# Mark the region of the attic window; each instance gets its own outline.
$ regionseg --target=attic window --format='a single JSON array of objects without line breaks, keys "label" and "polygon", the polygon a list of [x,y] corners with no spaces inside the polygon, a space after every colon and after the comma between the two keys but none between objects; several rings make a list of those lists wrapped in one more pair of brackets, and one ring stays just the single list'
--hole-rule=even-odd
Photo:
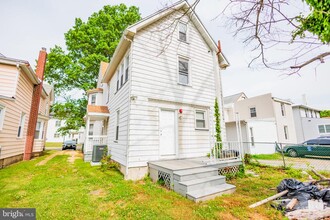
[{"label": "attic window", "polygon": [[179,40],[186,42],[187,42],[187,24],[183,23],[180,22],[179,25]]}]

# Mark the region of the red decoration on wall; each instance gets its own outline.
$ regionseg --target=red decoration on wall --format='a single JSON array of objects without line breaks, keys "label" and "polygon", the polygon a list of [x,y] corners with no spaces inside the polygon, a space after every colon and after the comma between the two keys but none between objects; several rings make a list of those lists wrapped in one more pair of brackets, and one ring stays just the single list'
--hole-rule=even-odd
[{"label": "red decoration on wall", "polygon": [[181,109],[179,109],[179,113],[182,114],[183,112],[183,110]]}]

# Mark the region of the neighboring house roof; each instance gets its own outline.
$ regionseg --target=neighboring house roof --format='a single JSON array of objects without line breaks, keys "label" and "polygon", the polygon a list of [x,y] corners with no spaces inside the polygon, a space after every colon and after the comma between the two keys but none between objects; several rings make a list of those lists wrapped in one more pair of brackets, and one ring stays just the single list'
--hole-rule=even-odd
[{"label": "neighboring house roof", "polygon": [[103,77],[104,75],[109,64],[109,63],[101,61],[100,66],[100,72],[102,75]]},{"label": "neighboring house roof", "polygon": [[296,104],[291,106],[294,108],[303,108],[311,110],[318,111],[320,112],[322,110],[314,108],[306,105],[300,104]]},{"label": "neighboring house roof", "polygon": [[224,102],[224,104],[229,104],[237,102],[240,97],[243,96],[247,97],[244,92],[242,92],[229,96],[227,96],[223,98]]},{"label": "neighboring house roof", "polygon": [[[210,48],[214,51],[218,51],[218,47],[216,43],[208,32],[195,12],[191,7],[187,1],[183,0],[177,2],[172,5],[160,10],[153,14],[149,16],[126,28],[117,46],[112,58],[104,75],[102,79],[102,83],[107,83],[113,76],[118,65],[128,48],[132,40],[137,32],[142,29],[161,19],[170,14],[181,9],[185,9],[188,10],[191,22],[193,23]],[[218,55],[220,67],[224,69],[229,66],[229,63],[221,51]]]},{"label": "neighboring house roof", "polygon": [[93,112],[94,113],[104,113],[108,114],[109,112],[108,107],[106,106],[89,105],[88,105],[87,108],[87,112],[89,113]]},{"label": "neighboring house roof", "polygon": [[5,57],[0,57],[0,62],[1,64],[5,64],[19,67],[26,73],[28,77],[32,82],[35,86],[36,85],[40,83],[40,81],[37,77],[34,71],[31,67],[28,61],[11,58]]},{"label": "neighboring house roof", "polygon": [[101,88],[97,88],[89,90],[88,89],[87,94],[89,94],[94,93],[103,92],[103,89]]},{"label": "neighboring house roof", "polygon": [[290,100],[288,99],[283,99],[275,97],[272,97],[274,101],[285,103],[291,105],[294,103]]}]

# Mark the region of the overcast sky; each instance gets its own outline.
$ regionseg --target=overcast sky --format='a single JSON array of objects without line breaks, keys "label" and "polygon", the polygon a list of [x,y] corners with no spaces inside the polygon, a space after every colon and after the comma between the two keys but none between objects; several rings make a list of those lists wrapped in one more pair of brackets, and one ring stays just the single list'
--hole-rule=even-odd
[{"label": "overcast sky", "polygon": [[[110,5],[122,3],[139,6],[142,18],[162,8],[170,0],[132,0],[128,1],[112,0],[20,0],[1,0],[0,15],[0,53],[8,57],[23,59],[28,60],[33,66],[37,58],[39,49],[45,46],[48,50],[56,44],[65,48],[64,35],[74,24],[74,18],[79,17],[86,21],[91,14],[98,11],[105,5],[110,4]],[[219,38],[221,41],[223,52],[229,61],[231,65],[227,70],[222,71],[223,91],[226,96],[241,92],[245,92],[248,97],[259,95],[267,93],[271,93],[275,96],[284,99],[290,99],[297,103],[302,103],[302,94],[306,94],[308,104],[313,107],[323,109],[330,109],[330,62],[320,65],[315,71],[314,67],[307,68],[302,71],[300,76],[296,75],[288,77],[280,73],[263,68],[255,69],[250,69],[247,67],[251,57],[251,54],[238,39],[233,39],[230,28],[225,26],[221,20],[214,20],[214,18],[223,9],[226,4],[227,0],[202,0],[197,7],[197,13],[216,42]]]}]

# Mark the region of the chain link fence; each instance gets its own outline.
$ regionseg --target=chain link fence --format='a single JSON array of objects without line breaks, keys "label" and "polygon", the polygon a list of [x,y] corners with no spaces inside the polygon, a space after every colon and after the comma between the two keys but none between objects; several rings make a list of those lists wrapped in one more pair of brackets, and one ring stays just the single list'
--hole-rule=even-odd
[{"label": "chain link fence", "polygon": [[310,170],[311,169],[330,172],[330,143],[324,142],[312,143],[307,142],[302,144],[279,143],[275,142],[242,142],[244,154],[248,154],[251,155],[253,160],[257,160],[261,164],[272,166],[285,167],[292,167],[298,169]]}]

